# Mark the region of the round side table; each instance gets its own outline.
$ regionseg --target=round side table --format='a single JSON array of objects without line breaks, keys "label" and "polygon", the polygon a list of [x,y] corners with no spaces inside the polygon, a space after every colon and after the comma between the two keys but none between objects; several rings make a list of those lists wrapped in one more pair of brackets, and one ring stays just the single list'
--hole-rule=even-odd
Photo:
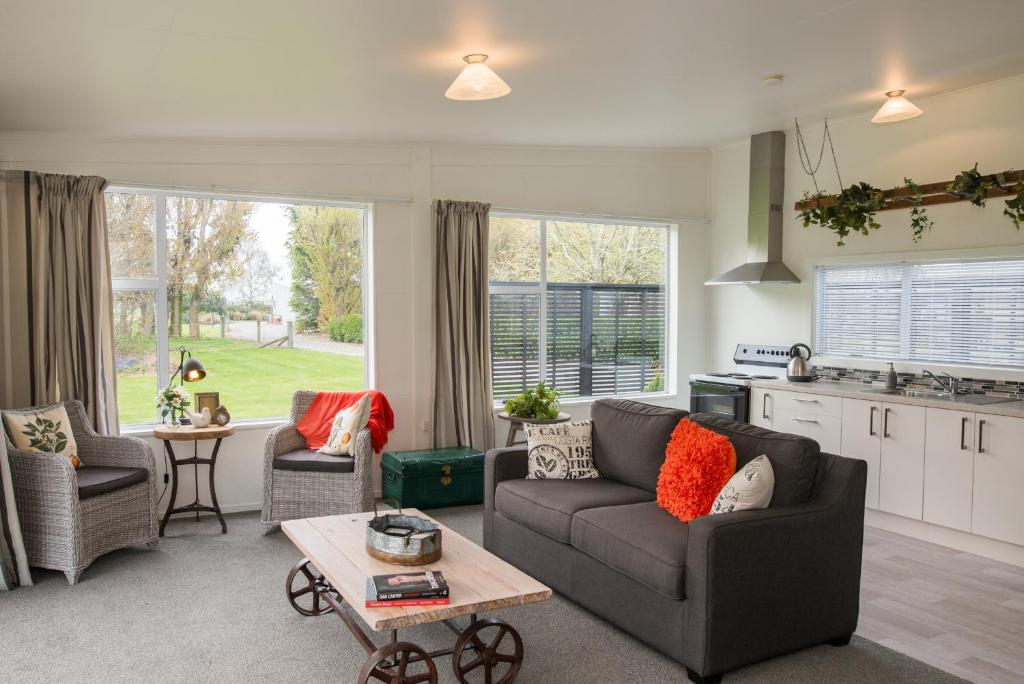
[{"label": "round side table", "polygon": [[[556,424],[570,421],[572,416],[561,411],[556,419],[537,419],[512,416],[503,411],[498,413],[498,418],[509,422],[510,424],[505,446],[509,447],[526,444],[524,424],[535,425]],[[522,441],[516,441],[515,436],[517,432],[522,433],[523,437]]]},{"label": "round side table", "polygon": [[[217,501],[215,486],[215,466],[222,439],[233,434],[235,429],[231,426],[211,426],[206,428],[158,426],[153,429],[153,437],[163,440],[166,453],[170,461],[172,483],[169,503],[159,527],[159,536],[163,537],[165,527],[172,515],[195,512],[197,522],[200,512],[212,512],[218,517],[222,530],[222,534],[226,534],[226,524]],[[178,467],[193,465],[196,488],[196,497],[193,503],[177,507],[175,505],[178,486]],[[201,464],[209,466],[209,488],[212,506],[199,503],[198,478],[198,466]],[[171,442],[189,442],[193,443],[193,458],[177,459]],[[211,458],[198,458],[198,442],[202,440],[215,440]]]}]

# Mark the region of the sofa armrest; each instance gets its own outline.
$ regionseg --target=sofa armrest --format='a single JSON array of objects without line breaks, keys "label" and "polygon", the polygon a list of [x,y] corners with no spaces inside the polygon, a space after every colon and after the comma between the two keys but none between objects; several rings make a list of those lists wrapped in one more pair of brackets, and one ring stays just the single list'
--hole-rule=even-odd
[{"label": "sofa armrest", "polygon": [[24,515],[27,510],[58,510],[62,508],[70,509],[77,505],[78,500],[76,472],[69,458],[58,454],[16,449],[8,442],[7,454],[15,497],[19,510]]},{"label": "sofa armrest", "polygon": [[693,638],[685,645],[687,665],[703,676],[718,674],[752,662],[847,635],[855,630],[858,618],[866,475],[866,463],[822,453],[816,490],[811,500],[799,505],[705,516],[689,524],[685,580],[688,609],[688,632]]},{"label": "sofa armrest", "polygon": [[492,524],[494,511],[494,496],[497,485],[504,480],[517,479],[525,479],[528,471],[528,452],[525,446],[492,449],[486,452],[484,466],[484,497],[483,540],[484,548],[490,549],[491,543]]},{"label": "sofa armrest", "polygon": [[155,473],[155,459],[151,448],[143,439],[126,436],[103,436],[94,434],[76,435],[81,460],[84,466],[103,466],[145,468],[151,472]]}]

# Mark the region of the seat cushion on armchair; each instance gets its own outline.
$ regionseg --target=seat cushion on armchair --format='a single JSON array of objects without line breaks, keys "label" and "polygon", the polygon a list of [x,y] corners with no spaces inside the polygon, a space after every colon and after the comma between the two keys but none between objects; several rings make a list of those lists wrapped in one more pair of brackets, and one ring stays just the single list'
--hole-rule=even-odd
[{"label": "seat cushion on armchair", "polygon": [[78,469],[76,473],[79,500],[84,500],[119,490],[146,481],[148,477],[148,470],[144,468],[93,466],[85,466]]},{"label": "seat cushion on armchair", "polygon": [[820,454],[820,446],[815,440],[791,434],[776,432],[744,423],[740,423],[709,414],[698,413],[690,415],[690,420],[729,438],[736,451],[736,470],[740,469],[759,455],[766,455],[771,465],[775,481],[770,507],[776,507],[803,503],[810,498],[815,481]]},{"label": "seat cushion on armchair", "polygon": [[601,478],[576,480],[535,480],[517,479],[502,481],[496,488],[494,501],[495,509],[508,517],[533,530],[566,544],[570,543],[572,519],[574,514],[584,509],[642,502],[654,500],[654,494],[648,491]]},{"label": "seat cushion on armchair", "polygon": [[280,470],[313,472],[350,473],[354,472],[354,458],[350,456],[335,456],[323,454],[309,449],[301,449],[277,456],[273,460],[273,468]]},{"label": "seat cushion on armchair", "polygon": [[613,569],[672,599],[685,598],[684,575],[689,525],[677,519],[653,502],[635,504],[588,509],[578,512],[573,519],[571,531],[571,542],[573,546]]},{"label": "seat cushion on armchair", "polygon": [[602,399],[594,402],[591,408],[593,457],[595,465],[603,477],[652,492],[656,490],[660,468],[665,459],[665,450],[674,429],[681,419],[687,416],[689,412],[679,409],[661,407],[623,399]]}]

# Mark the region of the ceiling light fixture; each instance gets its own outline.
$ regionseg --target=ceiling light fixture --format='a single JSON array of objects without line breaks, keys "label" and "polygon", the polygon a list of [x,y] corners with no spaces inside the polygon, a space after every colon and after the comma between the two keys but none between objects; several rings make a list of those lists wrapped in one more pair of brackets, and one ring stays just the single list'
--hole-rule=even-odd
[{"label": "ceiling light fixture", "polygon": [[446,97],[453,100],[484,100],[498,98],[511,93],[511,87],[504,81],[488,66],[484,63],[489,57],[485,54],[470,54],[463,58],[467,64],[462,71],[445,92]]},{"label": "ceiling light fixture", "polygon": [[889,123],[901,121],[919,116],[923,113],[921,109],[912,103],[903,96],[905,90],[893,90],[885,93],[888,99],[871,119],[871,123]]}]

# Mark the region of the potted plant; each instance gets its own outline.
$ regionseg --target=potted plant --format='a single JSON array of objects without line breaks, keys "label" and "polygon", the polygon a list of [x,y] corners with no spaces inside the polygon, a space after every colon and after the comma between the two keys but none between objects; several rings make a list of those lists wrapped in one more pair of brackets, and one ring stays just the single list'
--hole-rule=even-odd
[{"label": "potted plant", "polygon": [[909,199],[911,203],[911,210],[910,212],[913,237],[913,242],[918,243],[923,237],[924,233],[933,227],[933,222],[927,214],[923,206],[923,193],[920,185],[915,182],[912,179],[904,177],[904,182],[907,189],[910,194]]},{"label": "potted plant", "polygon": [[156,398],[157,407],[160,411],[161,419],[165,420],[170,414],[172,426],[179,426],[179,418],[191,404],[189,397],[188,391],[182,387],[168,386],[158,392]]},{"label": "potted plant", "polygon": [[557,419],[559,415],[559,391],[547,387],[543,381],[536,386],[504,402],[505,412],[511,417],[545,420]]},{"label": "potted plant", "polygon": [[866,235],[881,226],[874,219],[874,214],[885,207],[886,202],[882,191],[863,181],[847,187],[836,197],[834,202],[826,205],[819,201],[827,196],[823,193],[805,195],[806,200],[819,200],[813,206],[802,209],[800,213],[805,228],[813,224],[821,226],[835,233],[838,237],[838,246],[844,246],[846,237],[853,231]]},{"label": "potted plant", "polygon": [[1005,174],[999,173],[994,175],[994,183],[988,181],[978,170],[978,162],[972,169],[962,170],[947,187],[946,191],[964,198],[979,207],[984,207],[991,190],[997,187],[1003,187],[1005,183]]},{"label": "potted plant", "polygon": [[1003,212],[1014,224],[1017,229],[1020,230],[1022,222],[1024,222],[1024,182],[1018,186],[1018,194],[1012,198],[1005,201],[1006,207]]}]

